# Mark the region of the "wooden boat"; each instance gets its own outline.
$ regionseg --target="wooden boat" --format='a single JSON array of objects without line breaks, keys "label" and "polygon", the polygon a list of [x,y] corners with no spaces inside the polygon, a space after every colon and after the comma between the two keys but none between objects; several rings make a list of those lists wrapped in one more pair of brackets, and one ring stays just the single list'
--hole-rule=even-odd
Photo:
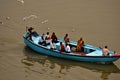
[{"label": "wooden boat", "polygon": [[[103,56],[102,53],[102,49],[101,49],[98,47],[93,46],[91,45],[85,44],[84,47],[84,52],[75,53],[74,51],[70,53],[64,52],[60,52],[59,50],[60,46],[60,42],[63,42],[64,44],[64,40],[60,39],[57,40],[59,41],[55,44],[56,48],[55,50],[51,49],[50,50],[50,45],[45,46],[38,44],[39,40],[41,37],[41,35],[37,36],[36,37],[32,36],[32,40],[31,40],[27,38],[28,32],[27,32],[23,35],[24,41],[24,43],[33,50],[41,54],[46,54],[44,55],[52,56],[60,58],[68,59],[77,61],[90,62],[104,63],[102,62],[107,63],[111,63],[119,59],[120,58],[120,54],[119,53],[115,53],[112,51],[111,50],[108,56]],[[68,43],[72,46],[70,47],[74,47],[77,46],[77,42],[71,41]]]},{"label": "wooden boat", "polygon": [[49,57],[43,54],[36,54],[36,52],[32,50],[27,46],[25,46],[23,52],[26,57],[24,57],[21,61],[22,63],[28,66],[33,66],[34,64],[34,62],[38,62],[40,64],[44,65],[49,62],[50,63],[49,68],[51,68],[52,66],[52,69],[56,67],[55,66],[53,67],[53,65],[57,64],[58,65],[62,67],[63,68],[67,69],[71,69],[73,67],[80,67],[90,70],[97,72],[108,73],[120,73],[120,69],[113,63],[109,64],[103,64],[105,65],[96,63],[85,62],[81,62],[69,60],[60,58],[58,59],[59,58],[54,58],[49,56]]}]

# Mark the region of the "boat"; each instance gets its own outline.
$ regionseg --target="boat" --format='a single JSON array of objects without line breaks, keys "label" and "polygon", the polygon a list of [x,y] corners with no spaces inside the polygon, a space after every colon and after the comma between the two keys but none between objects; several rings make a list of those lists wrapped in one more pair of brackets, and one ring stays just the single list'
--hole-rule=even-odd
[{"label": "boat", "polygon": [[73,61],[65,59],[59,58],[54,58],[50,56],[47,56],[43,54],[36,54],[36,52],[32,50],[27,46],[25,46],[23,52],[26,57],[24,57],[21,61],[22,63],[28,66],[33,66],[35,62],[37,62],[42,65],[44,65],[48,63],[48,60],[50,64],[49,67],[50,69],[52,66],[52,69],[56,67],[54,65],[56,64],[62,67],[62,68],[71,69],[73,67],[80,67],[90,70],[98,72],[102,72],[107,73],[105,72],[110,73],[120,73],[120,68],[119,70],[118,66],[113,63],[109,64],[101,64],[95,63],[83,62]]},{"label": "boat", "polygon": [[[79,52],[76,53],[75,51],[71,51],[70,53],[64,52],[60,52],[59,47],[60,49],[60,42],[64,43],[65,44],[64,40],[60,38],[58,38],[58,42],[56,44],[55,42],[56,49],[52,49],[51,50],[50,45],[44,46],[45,45],[40,45],[39,42],[40,37],[41,39],[41,34],[40,34],[37,36],[32,36],[31,35],[32,39],[31,41],[28,37],[27,39],[28,33],[27,31],[23,36],[24,42],[25,44],[33,50],[37,52],[37,53],[44,54],[50,56],[61,58],[66,59],[78,61],[87,62],[103,63],[111,63],[119,59],[120,58],[120,54],[118,53],[113,52],[115,51],[110,51],[108,56],[103,56],[102,53],[102,49],[98,47],[92,45],[86,44],[84,44],[84,50],[81,54],[81,52],[77,53]],[[77,42],[73,41],[70,41],[69,43],[71,47],[75,47],[77,46]]]}]

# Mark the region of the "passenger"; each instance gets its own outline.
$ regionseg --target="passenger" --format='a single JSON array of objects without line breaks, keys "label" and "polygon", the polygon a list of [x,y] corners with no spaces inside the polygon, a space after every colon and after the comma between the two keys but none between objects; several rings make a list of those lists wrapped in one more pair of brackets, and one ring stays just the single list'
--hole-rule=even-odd
[{"label": "passenger", "polygon": [[76,51],[78,52],[83,51],[83,48],[84,42],[82,38],[81,37],[78,41]]},{"label": "passenger", "polygon": [[69,44],[70,41],[68,37],[68,35],[67,33],[64,37],[64,40],[66,44]]},{"label": "passenger", "polygon": [[56,48],[55,44],[52,40],[52,43],[50,43],[50,48],[53,50],[57,49]]},{"label": "passenger", "polygon": [[35,28],[29,27],[25,27],[28,28],[28,32],[34,36],[37,37],[38,35],[39,34],[35,31],[31,31]]},{"label": "passenger", "polygon": [[64,43],[63,45],[61,41],[60,44],[60,52],[65,52],[65,48]]},{"label": "passenger", "polygon": [[66,32],[66,35],[64,37],[64,41],[68,38],[68,34]]},{"label": "passenger", "polygon": [[32,34],[32,30],[35,29],[31,27],[27,27],[25,28],[29,31],[28,32]]},{"label": "passenger", "polygon": [[45,39],[47,44],[48,44],[52,43],[52,40],[49,34],[49,32],[47,32],[46,37]]},{"label": "passenger", "polygon": [[29,38],[32,42],[32,30],[35,28],[30,27],[26,27],[26,29],[28,32],[28,36],[25,38]]},{"label": "passenger", "polygon": [[65,52],[66,51],[68,53],[72,52],[71,51],[69,44],[66,44]]},{"label": "passenger", "polygon": [[57,43],[57,37],[55,33],[53,31],[51,38],[54,43]]},{"label": "passenger", "polygon": [[29,35],[25,38],[30,38],[28,39],[32,40],[32,36],[37,37],[38,35],[39,34],[35,31],[31,31],[35,28],[30,27],[26,27],[26,31],[27,30]]},{"label": "passenger", "polygon": [[41,37],[43,37],[43,40],[45,40],[46,36],[44,33],[43,33]]},{"label": "passenger", "polygon": [[69,44],[70,41],[68,37],[65,41],[66,44]]},{"label": "passenger", "polygon": [[46,46],[45,35],[44,33],[43,33],[38,43],[41,45]]},{"label": "passenger", "polygon": [[103,56],[105,56],[109,55],[109,52],[111,51],[109,51],[107,46],[105,46],[102,50],[103,52]]}]

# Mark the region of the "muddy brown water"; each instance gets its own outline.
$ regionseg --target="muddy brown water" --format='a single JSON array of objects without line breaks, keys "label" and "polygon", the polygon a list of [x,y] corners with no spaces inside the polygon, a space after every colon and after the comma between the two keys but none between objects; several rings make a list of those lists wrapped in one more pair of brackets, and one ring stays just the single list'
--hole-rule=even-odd
[{"label": "muddy brown water", "polygon": [[105,65],[90,63],[78,62],[67,60],[60,59],[39,54],[35,52],[30,49],[24,44],[22,36],[26,31],[25,27],[27,26],[31,26],[35,28],[35,30],[39,33],[46,33],[48,30],[50,33],[54,32],[56,33],[58,37],[63,38],[66,33],[68,33],[70,38],[70,40],[77,41],[82,36],[86,44],[90,44],[100,47],[104,47],[106,44],[110,50],[120,53],[120,46],[119,48],[120,42],[120,36],[119,38],[120,32],[120,1],[118,0],[0,0],[0,80],[89,80],[119,80],[120,78],[120,60],[117,61],[112,64]]}]

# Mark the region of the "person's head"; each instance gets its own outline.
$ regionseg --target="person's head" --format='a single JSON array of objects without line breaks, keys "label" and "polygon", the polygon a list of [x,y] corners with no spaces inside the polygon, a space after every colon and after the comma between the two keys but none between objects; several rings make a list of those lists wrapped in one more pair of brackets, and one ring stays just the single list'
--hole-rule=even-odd
[{"label": "person's head", "polygon": [[51,33],[54,34],[55,34],[55,32]]},{"label": "person's head", "polygon": [[82,40],[82,37],[79,39]]},{"label": "person's head", "polygon": [[31,27],[28,29],[32,30],[35,28]]},{"label": "person's head", "polygon": [[62,42],[60,42],[60,45],[62,45]]},{"label": "person's head", "polygon": [[46,35],[44,34],[43,32],[42,36]]},{"label": "person's head", "polygon": [[105,48],[108,48],[106,45]]},{"label": "person's head", "polygon": [[47,35],[49,35],[49,32],[47,32]]},{"label": "person's head", "polygon": [[68,36],[67,32],[65,36]]}]

